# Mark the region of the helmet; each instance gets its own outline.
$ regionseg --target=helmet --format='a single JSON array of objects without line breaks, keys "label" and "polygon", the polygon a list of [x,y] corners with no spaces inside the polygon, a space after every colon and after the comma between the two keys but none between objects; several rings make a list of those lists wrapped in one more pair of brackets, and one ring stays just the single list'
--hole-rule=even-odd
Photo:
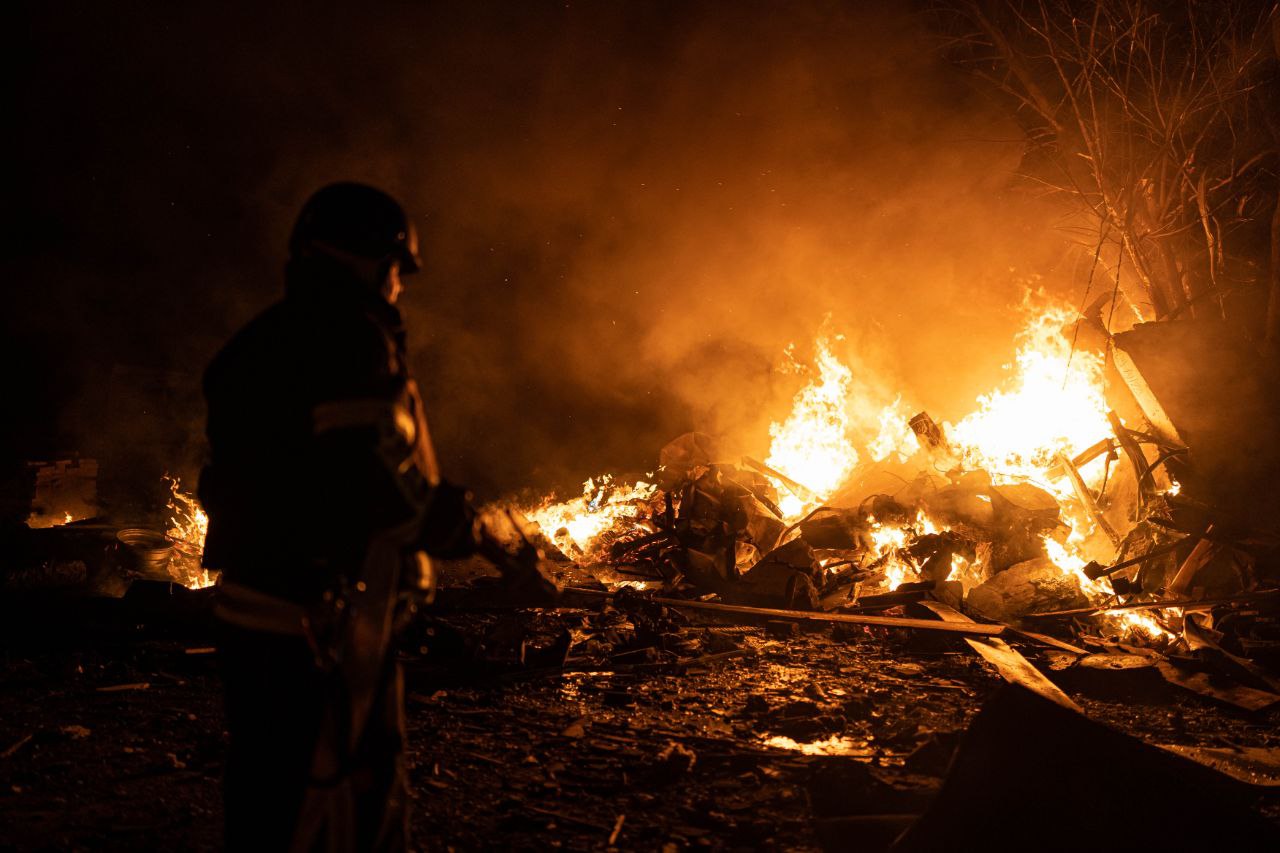
[{"label": "helmet", "polygon": [[292,232],[289,248],[292,255],[296,257],[315,250],[335,250],[371,260],[400,260],[403,273],[416,272],[420,267],[416,230],[401,205],[389,195],[371,186],[349,182],[327,185],[315,193],[304,205]]}]

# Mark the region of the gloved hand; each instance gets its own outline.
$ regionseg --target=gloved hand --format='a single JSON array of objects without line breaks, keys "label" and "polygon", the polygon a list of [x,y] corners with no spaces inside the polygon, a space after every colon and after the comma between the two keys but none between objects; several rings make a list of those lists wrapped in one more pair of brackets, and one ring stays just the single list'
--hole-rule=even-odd
[{"label": "gloved hand", "polygon": [[477,520],[477,532],[478,552],[502,573],[503,587],[498,597],[509,600],[515,607],[517,601],[524,602],[523,606],[544,606],[554,603],[559,598],[559,590],[549,571],[549,565],[543,558],[541,553],[525,536],[521,525],[522,521],[509,511],[490,510],[480,514]]}]

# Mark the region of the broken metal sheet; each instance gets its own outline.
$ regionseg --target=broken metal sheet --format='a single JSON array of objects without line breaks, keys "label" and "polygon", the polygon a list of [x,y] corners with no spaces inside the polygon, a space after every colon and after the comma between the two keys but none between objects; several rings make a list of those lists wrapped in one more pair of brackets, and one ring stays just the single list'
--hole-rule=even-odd
[{"label": "broken metal sheet", "polygon": [[948,486],[921,496],[919,503],[931,516],[950,523],[966,524],[981,530],[990,529],[995,523],[995,513],[988,486],[980,489],[961,486]]},{"label": "broken metal sheet", "polygon": [[1173,744],[1158,744],[1161,748],[1190,759],[1247,784],[1270,788],[1280,788],[1280,748],[1243,747],[1231,748],[1196,747]]},{"label": "broken metal sheet", "polygon": [[1007,519],[1028,517],[1035,518],[1048,522],[1056,521],[1060,515],[1060,506],[1058,500],[1047,491],[1029,483],[1021,482],[994,486],[989,489],[997,515]]},{"label": "broken metal sheet", "polygon": [[1155,664],[1164,678],[1171,683],[1211,698],[1228,703],[1249,711],[1259,711],[1280,702],[1280,695],[1275,694],[1234,683],[1226,684],[1215,684],[1209,673],[1184,671],[1168,661],[1160,661]]},{"label": "broken metal sheet", "polygon": [[[994,666],[1007,681],[1021,685],[1043,697],[1073,711],[1083,713],[1080,707],[1023,656],[999,638],[968,638],[964,639],[972,649]],[[935,613],[942,621],[954,624],[974,623],[971,619],[943,603],[934,601],[920,601],[919,605]]]},{"label": "broken metal sheet", "polygon": [[721,452],[717,442],[712,436],[697,432],[688,432],[674,439],[662,448],[659,454],[659,465],[673,475],[683,475],[696,468],[709,466],[721,460]]},{"label": "broken metal sheet", "polygon": [[1265,669],[1252,661],[1229,652],[1219,644],[1222,634],[1208,626],[1209,614],[1201,613],[1187,613],[1183,621],[1184,638],[1189,648],[1207,662],[1246,681],[1252,680],[1257,685],[1270,692],[1280,692],[1280,680]]},{"label": "broken metal sheet", "polygon": [[768,552],[776,546],[786,526],[784,522],[773,509],[753,495],[747,494],[739,498],[744,528],[752,543],[761,554]]},{"label": "broken metal sheet", "polygon": [[812,548],[843,550],[848,550],[865,547],[868,537],[867,525],[862,514],[856,510],[835,509],[823,507],[811,513],[798,524],[801,536]]},{"label": "broken metal sheet", "polygon": [[926,813],[890,848],[897,853],[946,850],[1007,850],[1030,851],[1145,850],[1153,845],[1186,850],[1276,850],[1280,834],[1274,825],[1251,810],[1249,793],[1256,792],[1230,777],[1064,709],[1016,685],[1004,685],[986,703],[964,735],[942,787]]}]

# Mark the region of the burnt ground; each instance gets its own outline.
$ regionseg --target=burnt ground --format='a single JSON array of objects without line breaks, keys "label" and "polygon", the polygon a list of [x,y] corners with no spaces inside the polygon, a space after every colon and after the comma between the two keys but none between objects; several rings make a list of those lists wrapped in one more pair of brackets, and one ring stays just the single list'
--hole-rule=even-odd
[{"label": "burnt ground", "polygon": [[[415,840],[418,849],[817,849],[836,827],[843,847],[853,844],[840,815],[919,814],[939,787],[953,745],[1001,679],[961,645],[869,629],[775,637],[758,628],[684,625],[677,635],[686,650],[675,656],[624,652],[630,623],[613,613],[568,610],[557,613],[472,613],[436,618],[415,630],[405,660]],[[215,658],[199,623],[64,630],[50,622],[40,637],[9,644],[3,660],[0,726],[0,818],[4,849],[217,849],[221,841],[219,783],[225,742]],[[1151,743],[1227,748],[1280,746],[1280,710],[1250,715],[1194,694],[1123,674],[1064,685],[1089,716]],[[577,648],[613,655],[613,663],[571,654],[568,671],[544,665],[563,656],[555,642],[572,638]],[[1280,802],[1260,796],[1255,808],[1280,823]],[[870,850],[897,827],[863,828]]]}]

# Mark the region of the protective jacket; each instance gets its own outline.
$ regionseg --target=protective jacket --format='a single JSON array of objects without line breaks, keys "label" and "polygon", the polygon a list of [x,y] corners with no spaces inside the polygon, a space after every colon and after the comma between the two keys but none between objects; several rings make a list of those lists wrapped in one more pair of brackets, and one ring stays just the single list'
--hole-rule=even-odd
[{"label": "protective jacket", "polygon": [[225,581],[303,604],[317,599],[342,580],[342,573],[360,563],[373,535],[421,516],[425,518],[422,548],[439,556],[462,556],[475,546],[465,503],[439,489],[439,475],[417,392],[406,365],[404,332],[399,312],[335,262],[319,257],[289,263],[285,298],[250,322],[215,358],[205,375],[210,463],[202,474],[199,495],[210,517],[204,560],[207,567],[222,570]]}]

